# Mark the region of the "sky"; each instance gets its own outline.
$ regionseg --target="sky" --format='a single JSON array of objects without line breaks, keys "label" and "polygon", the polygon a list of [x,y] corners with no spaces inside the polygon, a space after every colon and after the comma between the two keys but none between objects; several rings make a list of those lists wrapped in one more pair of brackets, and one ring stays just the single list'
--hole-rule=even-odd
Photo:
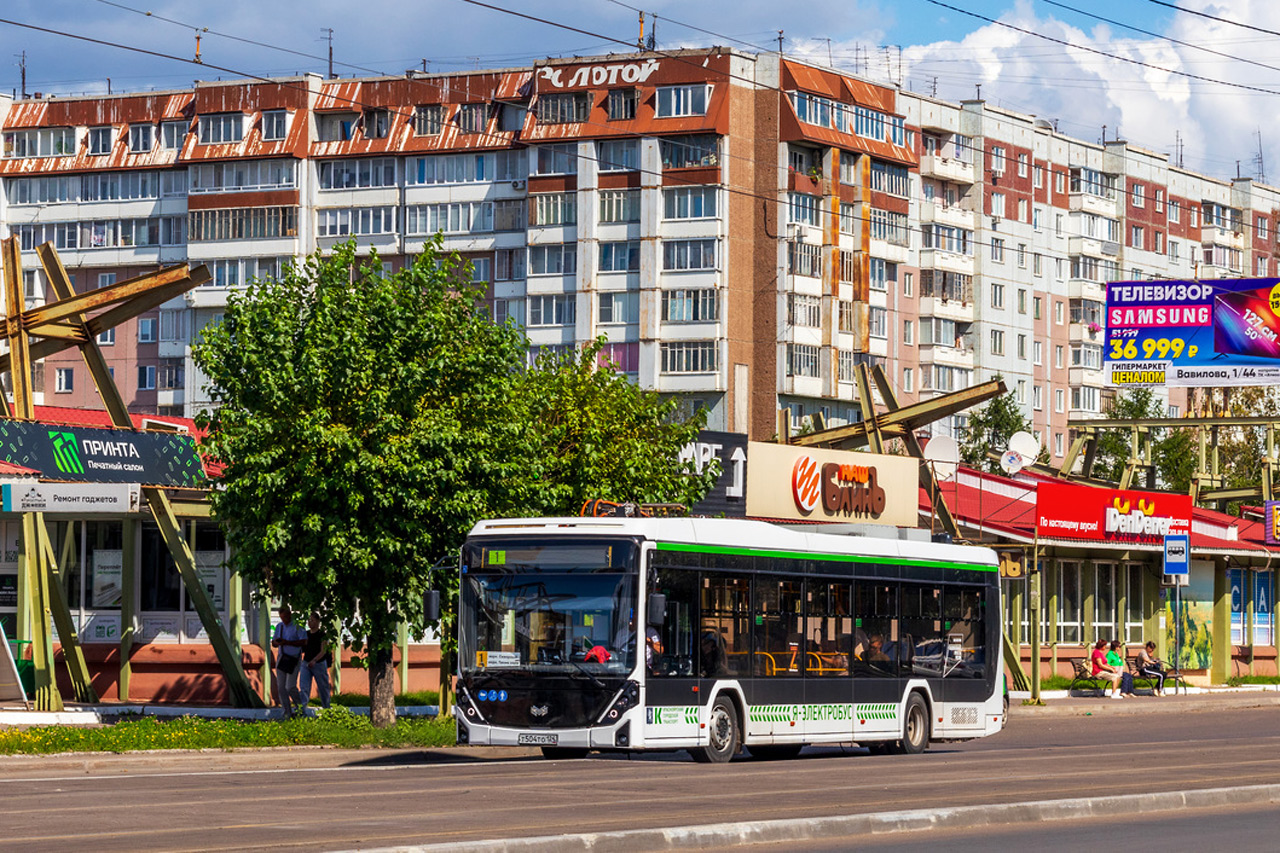
[{"label": "sky", "polygon": [[[991,104],[1057,121],[1060,132],[1089,141],[1121,137],[1134,145],[1172,155],[1179,142],[1185,166],[1218,177],[1263,176],[1280,186],[1280,129],[1270,123],[1280,108],[1280,3],[1268,0],[810,0],[802,5],[767,0],[491,0],[488,6],[463,0],[343,0],[220,0],[216,3],[160,0],[8,0],[0,12],[0,93],[21,89],[19,59],[25,53],[28,92],[65,94],[189,87],[193,80],[326,71],[329,27],[338,75],[402,74],[408,67],[436,71],[519,66],[547,56],[591,55],[628,50],[638,36],[638,9],[655,25],[658,50],[719,44],[747,50],[777,50],[780,29],[785,53],[954,101],[979,95]],[[198,29],[203,66],[193,64]],[[70,33],[110,44],[72,39]]]}]

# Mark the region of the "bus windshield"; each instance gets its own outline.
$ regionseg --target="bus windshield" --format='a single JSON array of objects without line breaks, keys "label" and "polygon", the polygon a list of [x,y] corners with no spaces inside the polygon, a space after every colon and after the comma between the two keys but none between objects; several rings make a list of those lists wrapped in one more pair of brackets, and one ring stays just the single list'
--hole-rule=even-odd
[{"label": "bus windshield", "polygon": [[635,600],[637,544],[628,540],[544,540],[488,540],[468,543],[463,549],[460,666],[463,673],[578,673],[593,678],[606,673],[619,675],[631,672],[636,662]]}]

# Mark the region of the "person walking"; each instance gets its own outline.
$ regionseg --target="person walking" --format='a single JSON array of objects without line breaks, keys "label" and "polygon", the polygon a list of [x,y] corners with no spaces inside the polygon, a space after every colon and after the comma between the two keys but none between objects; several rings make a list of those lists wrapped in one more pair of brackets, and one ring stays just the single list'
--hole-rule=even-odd
[{"label": "person walking", "polygon": [[293,622],[291,610],[287,604],[281,604],[277,611],[280,619],[276,626],[271,645],[277,650],[275,670],[278,700],[286,718],[294,717],[295,705],[299,704],[301,698],[298,690],[299,665],[303,649],[306,643],[306,632]]},{"label": "person walking", "polygon": [[300,682],[300,711],[305,714],[310,701],[313,681],[315,683],[319,701],[322,708],[326,709],[330,707],[330,686],[329,669],[331,657],[318,614],[313,613],[308,620],[305,645],[302,654]]}]

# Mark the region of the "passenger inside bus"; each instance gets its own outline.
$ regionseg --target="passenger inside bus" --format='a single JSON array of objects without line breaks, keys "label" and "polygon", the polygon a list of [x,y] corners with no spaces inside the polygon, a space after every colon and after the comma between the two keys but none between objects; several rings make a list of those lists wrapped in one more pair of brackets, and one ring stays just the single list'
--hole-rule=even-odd
[{"label": "passenger inside bus", "polygon": [[725,644],[723,637],[719,631],[713,627],[704,628],[700,641],[700,648],[699,671],[703,678],[717,678],[726,677],[730,674],[727,667]]}]

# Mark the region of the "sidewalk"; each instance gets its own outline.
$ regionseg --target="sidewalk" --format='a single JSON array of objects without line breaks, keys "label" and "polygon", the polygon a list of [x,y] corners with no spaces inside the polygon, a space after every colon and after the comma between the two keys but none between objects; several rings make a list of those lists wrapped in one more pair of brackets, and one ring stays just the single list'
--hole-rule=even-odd
[{"label": "sidewalk", "polygon": [[[101,725],[125,716],[146,716],[170,718],[189,716],[213,719],[232,719],[250,721],[283,719],[283,711],[277,707],[262,709],[247,709],[222,706],[122,703],[79,704],[67,703],[62,712],[47,712],[23,709],[20,704],[0,703],[0,727],[59,725]],[[434,705],[397,706],[397,715],[405,717],[434,717],[438,715],[438,706]],[[368,706],[347,706],[352,713],[367,716],[370,712]],[[318,707],[313,705],[308,708],[313,716]]]},{"label": "sidewalk", "polygon": [[1106,695],[1096,695],[1086,692],[1070,695],[1064,690],[1043,691],[1041,695],[1042,706],[1023,705],[1030,695],[1027,691],[1010,691],[1010,717],[1014,722],[1021,716],[1107,716],[1196,712],[1227,708],[1234,709],[1261,707],[1280,707],[1280,685],[1251,685],[1237,688],[1221,687],[1204,688],[1191,686],[1187,692],[1169,693],[1162,697],[1155,697],[1146,690],[1131,698],[1116,700]]}]

